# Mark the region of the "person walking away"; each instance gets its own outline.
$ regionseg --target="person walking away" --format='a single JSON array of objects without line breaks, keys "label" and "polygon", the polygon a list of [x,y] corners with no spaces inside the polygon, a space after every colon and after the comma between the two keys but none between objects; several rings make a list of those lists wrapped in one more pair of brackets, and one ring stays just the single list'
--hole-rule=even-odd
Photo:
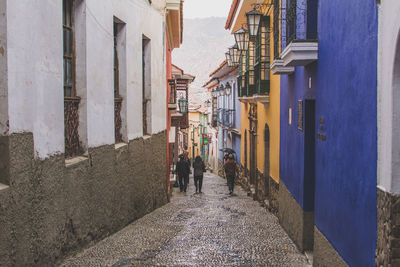
[{"label": "person walking away", "polygon": [[180,192],[184,191],[185,193],[187,189],[188,180],[189,182],[190,165],[186,159],[185,161],[184,155],[181,154],[179,157],[179,160],[176,166],[176,170],[179,178],[179,182]]},{"label": "person walking away", "polygon": [[203,193],[201,192],[203,180],[203,173],[206,171],[204,162],[200,156],[197,156],[195,159],[194,163],[193,161],[194,175],[194,181],[196,189],[196,193]]},{"label": "person walking away", "polygon": [[237,165],[232,154],[228,154],[228,159],[224,165],[224,168],[227,179],[229,190],[229,194],[231,195],[233,194],[235,179],[236,175],[238,171]]}]

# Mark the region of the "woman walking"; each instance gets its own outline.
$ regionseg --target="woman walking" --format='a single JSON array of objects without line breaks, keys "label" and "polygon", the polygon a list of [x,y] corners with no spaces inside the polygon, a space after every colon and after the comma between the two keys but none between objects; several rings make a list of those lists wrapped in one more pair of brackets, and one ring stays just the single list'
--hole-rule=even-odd
[{"label": "woman walking", "polygon": [[196,193],[201,193],[203,178],[203,173],[206,171],[204,162],[200,156],[197,156],[193,164],[194,172],[194,181],[196,189]]}]

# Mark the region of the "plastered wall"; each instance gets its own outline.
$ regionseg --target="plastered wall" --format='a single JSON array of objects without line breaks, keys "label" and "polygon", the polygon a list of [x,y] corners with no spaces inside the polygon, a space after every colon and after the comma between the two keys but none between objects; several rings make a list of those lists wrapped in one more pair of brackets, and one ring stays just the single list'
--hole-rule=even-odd
[{"label": "plastered wall", "polygon": [[[80,28],[77,35],[77,45],[80,49],[77,58],[81,62],[77,69],[81,75],[77,75],[77,91],[82,100],[80,108],[81,125],[79,131],[84,147],[95,147],[114,143],[114,105],[113,82],[113,22],[114,16],[126,23],[126,63],[126,96],[123,101],[126,109],[125,121],[126,125],[125,135],[129,141],[142,136],[142,36],[145,35],[151,39],[151,69],[152,103],[151,108],[152,134],[164,131],[166,127],[166,99],[164,35],[164,1],[156,1],[152,7],[147,1],[135,0],[104,1],[92,0],[81,0],[79,8],[82,15],[79,20]],[[5,133],[5,126],[8,116],[10,127],[9,133],[33,132],[36,158],[44,158],[64,152],[63,63],[62,53],[63,49],[62,38],[62,1],[46,0],[40,1],[20,0],[18,1],[1,1],[2,9],[7,2],[7,19],[0,13],[0,45],[7,53],[0,53],[1,68],[0,101],[1,105],[0,132]],[[5,24],[7,32],[7,47],[5,43]],[[8,102],[8,113],[6,106],[3,102]],[[7,66],[3,63],[7,56]],[[8,79],[6,86],[3,77]],[[4,72],[8,68],[8,77]]]}]

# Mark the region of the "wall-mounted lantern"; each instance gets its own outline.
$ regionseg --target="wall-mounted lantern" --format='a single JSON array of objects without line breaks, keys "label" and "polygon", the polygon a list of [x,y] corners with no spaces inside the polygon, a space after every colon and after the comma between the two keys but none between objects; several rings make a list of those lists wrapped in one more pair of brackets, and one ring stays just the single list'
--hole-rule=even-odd
[{"label": "wall-mounted lantern", "polygon": [[249,30],[249,34],[250,38],[256,38],[258,33],[259,26],[262,15],[261,11],[260,13],[255,7],[254,9],[247,13],[246,12],[247,21],[247,25]]},{"label": "wall-mounted lantern", "polygon": [[232,59],[230,53],[228,52],[225,53],[227,63],[229,67],[232,67],[233,65]]},{"label": "wall-mounted lantern", "polygon": [[229,82],[227,82],[225,88],[225,95],[230,95],[232,90],[232,88]]},{"label": "wall-mounted lantern", "polygon": [[236,43],[235,45],[229,48],[229,52],[232,63],[233,66],[237,66],[239,62],[240,52],[238,48],[238,46]]},{"label": "wall-mounted lantern", "polygon": [[246,51],[248,50],[249,40],[249,35],[248,31],[243,28],[242,28],[234,33],[235,40],[239,50],[242,51]]}]

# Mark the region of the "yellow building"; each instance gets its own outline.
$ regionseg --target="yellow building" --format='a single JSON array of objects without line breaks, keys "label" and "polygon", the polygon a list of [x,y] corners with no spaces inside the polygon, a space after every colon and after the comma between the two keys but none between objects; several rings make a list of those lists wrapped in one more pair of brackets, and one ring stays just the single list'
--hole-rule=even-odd
[{"label": "yellow building", "polygon": [[208,136],[207,113],[207,109],[201,106],[195,107],[191,106],[189,109],[189,119],[188,138],[188,153],[189,159],[193,160],[197,156],[201,156],[203,160],[207,161],[208,151],[208,142],[204,142],[204,137]]},{"label": "yellow building", "polygon": [[244,169],[244,178],[256,198],[261,201],[269,199],[270,209],[276,212],[279,186],[279,161],[280,129],[280,76],[271,74],[270,65],[279,54],[279,39],[280,34],[279,23],[274,22],[274,16],[279,22],[279,1],[270,0],[264,1],[263,5],[254,6],[261,1],[251,0],[233,0],[230,13],[225,27],[233,33],[241,29],[243,24],[247,24],[246,13],[256,8],[263,14],[259,26],[257,36],[250,38],[247,51],[242,51],[239,62],[240,99],[241,103],[241,164]]}]

